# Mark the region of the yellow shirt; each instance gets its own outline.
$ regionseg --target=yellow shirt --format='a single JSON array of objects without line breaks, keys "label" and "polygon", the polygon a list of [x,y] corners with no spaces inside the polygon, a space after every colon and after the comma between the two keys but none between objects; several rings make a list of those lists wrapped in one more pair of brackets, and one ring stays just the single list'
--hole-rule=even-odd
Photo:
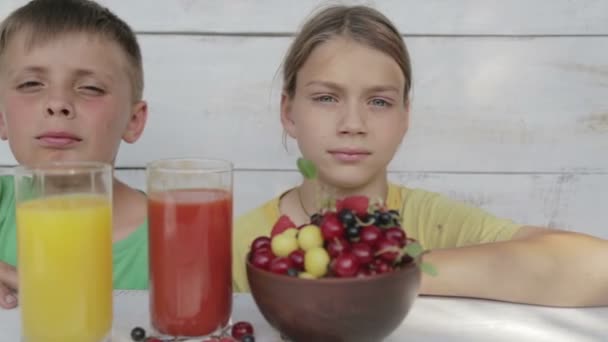
[{"label": "yellow shirt", "polygon": [[[511,239],[521,226],[512,221],[496,217],[481,209],[459,202],[450,199],[440,194],[418,189],[411,189],[390,183],[387,198],[387,208],[399,211],[407,236],[414,238],[426,249],[435,249],[456,247],[507,240]],[[246,273],[245,260],[251,244],[254,239],[259,236],[269,236],[273,225],[280,216],[279,205],[280,196],[242,215],[236,220],[233,237],[233,287],[236,292],[249,292]]]}]

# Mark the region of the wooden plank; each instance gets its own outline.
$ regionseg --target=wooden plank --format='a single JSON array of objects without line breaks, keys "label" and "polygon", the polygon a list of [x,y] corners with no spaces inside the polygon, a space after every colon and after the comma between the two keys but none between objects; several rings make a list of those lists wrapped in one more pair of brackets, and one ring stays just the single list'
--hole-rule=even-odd
[{"label": "wooden plank", "polygon": [[[441,193],[453,198],[485,209],[499,216],[509,218],[523,224],[546,226],[582,232],[608,238],[608,214],[605,210],[608,190],[608,175],[568,174],[498,174],[436,173],[390,173],[390,180],[414,188],[420,188]],[[235,215],[239,215],[299,183],[300,176],[297,172],[275,171],[236,171],[235,176]],[[145,174],[143,170],[118,170],[118,177],[141,189],[145,189]]]},{"label": "wooden plank", "polygon": [[[370,4],[382,11],[406,34],[427,35],[567,35],[608,34],[608,2],[601,0],[546,0],[538,1],[516,0],[461,0],[457,2],[446,0],[381,0],[323,1],[319,0],[297,1],[269,0],[256,1],[240,0],[223,1],[219,0],[181,0],[177,1],[155,0],[103,0],[98,1],[113,10],[139,31],[167,32],[246,33],[293,33],[311,12],[327,3]],[[13,9],[27,2],[26,0],[3,0],[0,4],[0,16],[4,16]]]},{"label": "wooden plank", "polygon": [[[605,152],[608,148],[608,103],[605,98],[608,85],[608,37],[576,38],[441,38],[416,37],[408,39],[414,66],[414,90],[411,128],[391,167],[398,171],[562,172],[567,171],[606,172],[608,168]],[[233,37],[143,36],[142,43],[145,54],[146,96],[150,103],[150,117],[144,136],[135,145],[123,145],[118,160],[119,165],[141,166],[152,159],[187,155],[217,157],[233,160],[238,168],[259,169],[293,169],[297,148],[291,142],[286,153],[281,141],[282,131],[278,117],[278,89],[281,83],[278,69],[290,38],[253,38]],[[0,164],[13,163],[7,144],[0,144]]]}]

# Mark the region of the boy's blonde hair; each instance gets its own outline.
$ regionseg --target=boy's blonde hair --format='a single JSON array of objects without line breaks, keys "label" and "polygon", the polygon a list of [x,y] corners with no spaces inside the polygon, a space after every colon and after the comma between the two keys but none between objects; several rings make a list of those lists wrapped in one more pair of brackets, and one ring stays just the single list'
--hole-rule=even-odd
[{"label": "boy's blonde hair", "polygon": [[11,40],[21,32],[27,32],[28,45],[33,45],[53,39],[65,34],[76,33],[84,33],[100,36],[116,43],[126,55],[129,65],[129,72],[132,85],[134,101],[140,101],[143,95],[143,72],[141,52],[135,34],[128,25],[109,10],[90,0],[33,0],[10,14],[0,25],[0,60],[6,52],[7,47]]},{"label": "boy's blonde hair", "polygon": [[309,19],[303,26],[290,47],[283,63],[283,91],[290,97],[295,96],[297,74],[312,52],[317,46],[337,36],[347,37],[355,41],[385,53],[394,59],[401,69],[405,78],[404,98],[408,103],[412,80],[410,58],[404,42],[398,31],[388,18],[378,11],[372,8],[364,6],[348,6],[339,5],[328,7],[322,10]]}]

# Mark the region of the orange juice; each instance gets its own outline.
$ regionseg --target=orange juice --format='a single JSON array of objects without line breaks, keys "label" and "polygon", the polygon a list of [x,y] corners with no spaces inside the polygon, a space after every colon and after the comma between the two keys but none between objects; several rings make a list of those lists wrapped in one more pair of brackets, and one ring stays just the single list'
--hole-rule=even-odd
[{"label": "orange juice", "polygon": [[112,211],[109,198],[96,195],[76,194],[49,197],[23,202],[17,206],[19,298],[22,315],[22,341],[33,342],[41,341],[50,342],[101,342],[110,335],[112,321]]}]

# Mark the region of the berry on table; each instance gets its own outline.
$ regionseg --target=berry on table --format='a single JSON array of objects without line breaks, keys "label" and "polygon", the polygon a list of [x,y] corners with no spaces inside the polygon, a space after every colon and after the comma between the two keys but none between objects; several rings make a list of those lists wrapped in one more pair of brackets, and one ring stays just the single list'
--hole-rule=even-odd
[{"label": "berry on table", "polygon": [[245,336],[251,336],[254,334],[254,330],[252,325],[248,322],[244,321],[239,321],[232,325],[231,331],[231,335],[234,339],[242,341]]},{"label": "berry on table", "polygon": [[253,335],[247,335],[243,336],[240,340],[240,342],[255,342],[255,339]]},{"label": "berry on table", "polygon": [[136,327],[131,330],[131,337],[133,341],[144,341],[146,337],[146,332],[143,328],[139,327]]}]

